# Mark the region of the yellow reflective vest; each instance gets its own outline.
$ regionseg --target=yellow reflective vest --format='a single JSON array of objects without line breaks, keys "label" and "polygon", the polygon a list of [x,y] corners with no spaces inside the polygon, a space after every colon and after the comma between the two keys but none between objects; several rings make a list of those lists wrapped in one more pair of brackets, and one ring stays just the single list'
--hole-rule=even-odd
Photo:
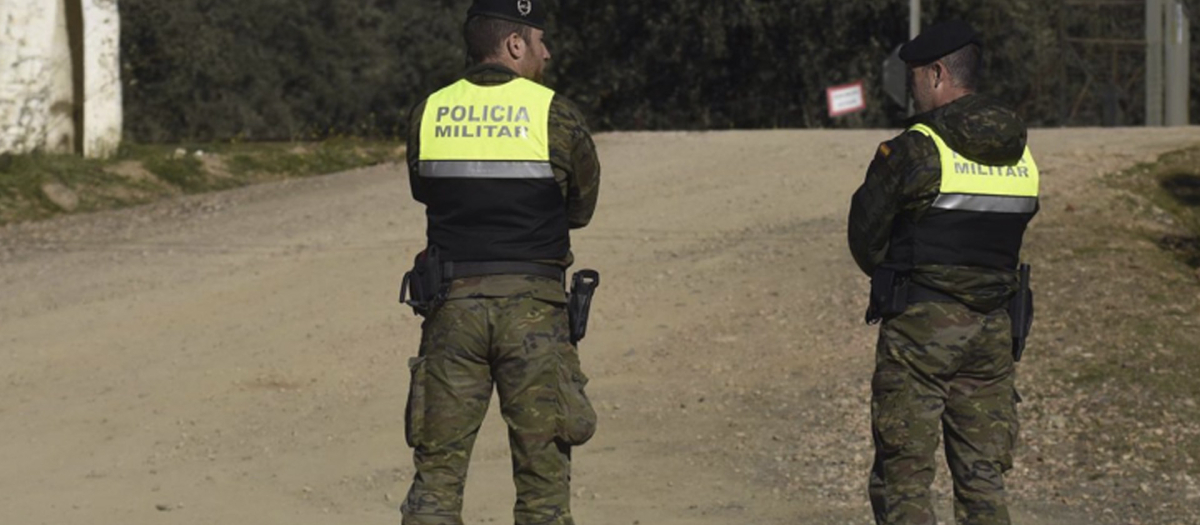
[{"label": "yellow reflective vest", "polygon": [[1017,267],[1024,233],[1029,222],[1038,210],[1040,173],[1028,147],[1020,159],[1012,163],[992,165],[974,161],[953,150],[933,128],[920,123],[909,130],[928,136],[937,146],[940,168],[940,186],[931,208],[920,213],[905,213],[897,218],[889,248],[888,260],[902,268],[941,266],[981,267],[1002,270],[1013,270]]},{"label": "yellow reflective vest", "polygon": [[499,85],[478,85],[463,79],[429,96],[422,115],[418,156],[418,172],[426,188],[429,244],[438,246],[446,261],[522,261],[563,259],[569,254],[570,242],[565,200],[551,165],[549,118],[555,92],[532,81],[520,78]]},{"label": "yellow reflective vest", "polygon": [[519,78],[507,83],[493,86],[478,86],[464,79],[432,95],[428,100],[422,117],[420,150],[421,176],[435,178],[473,177],[480,178],[554,178],[550,165],[548,118],[554,91],[528,80]]},{"label": "yellow reflective vest", "polygon": [[941,184],[938,198],[934,204],[934,208],[986,212],[1009,213],[1028,213],[1036,211],[1040,177],[1039,170],[1027,146],[1022,157],[1017,163],[1002,165],[986,165],[967,158],[951,149],[933,129],[923,124],[916,124],[909,129],[930,137],[937,146],[941,162]]}]

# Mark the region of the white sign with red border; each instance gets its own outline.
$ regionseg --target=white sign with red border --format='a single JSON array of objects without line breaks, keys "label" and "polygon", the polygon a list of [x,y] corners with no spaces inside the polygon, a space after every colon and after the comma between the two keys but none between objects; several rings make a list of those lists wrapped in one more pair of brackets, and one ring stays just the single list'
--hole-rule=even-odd
[{"label": "white sign with red border", "polygon": [[857,81],[852,83],[830,87],[826,89],[827,96],[828,110],[830,117],[836,117],[861,111],[866,109],[865,94],[862,81]]}]

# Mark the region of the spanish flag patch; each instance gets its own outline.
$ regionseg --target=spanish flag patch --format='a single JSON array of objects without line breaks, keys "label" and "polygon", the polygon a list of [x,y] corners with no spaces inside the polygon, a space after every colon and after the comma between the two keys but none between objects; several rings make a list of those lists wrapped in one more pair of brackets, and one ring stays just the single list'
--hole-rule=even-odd
[{"label": "spanish flag patch", "polygon": [[878,150],[879,154],[886,158],[891,156],[892,150],[887,143],[881,143]]}]

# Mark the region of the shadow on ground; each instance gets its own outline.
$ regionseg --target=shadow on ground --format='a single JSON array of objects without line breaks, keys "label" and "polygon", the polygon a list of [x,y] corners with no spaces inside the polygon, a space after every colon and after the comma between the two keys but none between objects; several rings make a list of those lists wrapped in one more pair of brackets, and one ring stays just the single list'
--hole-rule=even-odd
[{"label": "shadow on ground", "polygon": [[1162,238],[1159,242],[1160,248],[1176,254],[1192,268],[1200,268],[1200,237],[1192,236],[1183,236],[1169,235]]},{"label": "shadow on ground", "polygon": [[[1160,179],[1161,188],[1179,204],[1188,207],[1200,207],[1200,175],[1186,172],[1179,172],[1165,176]],[[1200,236],[1169,235],[1164,237],[1159,241],[1159,246],[1163,249],[1175,253],[1193,268],[1200,268]]]},{"label": "shadow on ground", "polygon": [[1166,176],[1161,179],[1161,187],[1179,203],[1188,206],[1200,206],[1200,175],[1182,172]]}]

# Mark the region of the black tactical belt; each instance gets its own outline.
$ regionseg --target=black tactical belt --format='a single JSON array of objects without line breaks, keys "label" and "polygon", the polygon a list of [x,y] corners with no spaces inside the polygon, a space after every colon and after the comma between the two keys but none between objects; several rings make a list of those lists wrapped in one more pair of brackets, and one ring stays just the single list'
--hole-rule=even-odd
[{"label": "black tactical belt", "polygon": [[443,264],[443,279],[448,280],[473,277],[496,275],[531,275],[543,277],[563,282],[565,274],[564,269],[558,266],[547,264],[529,262],[509,261],[500,261],[496,262],[449,262]]},{"label": "black tactical belt", "polygon": [[910,282],[908,293],[908,303],[913,304],[923,302],[957,303],[961,301],[950,295],[925,286]]}]

